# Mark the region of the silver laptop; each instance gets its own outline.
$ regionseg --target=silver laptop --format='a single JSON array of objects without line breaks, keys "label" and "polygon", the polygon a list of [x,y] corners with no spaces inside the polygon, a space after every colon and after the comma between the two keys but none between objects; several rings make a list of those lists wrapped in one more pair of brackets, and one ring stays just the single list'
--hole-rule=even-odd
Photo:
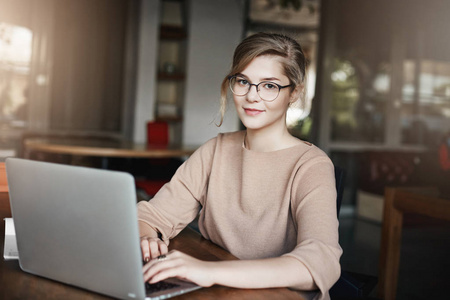
[{"label": "silver laptop", "polygon": [[136,205],[136,196],[134,178],[128,173],[101,170],[12,158],[7,158],[6,165],[12,213],[16,234],[20,266],[24,271],[120,299],[164,299],[200,288],[182,280],[172,279],[156,286],[150,286],[144,283],[142,272],[143,263],[140,249]]}]

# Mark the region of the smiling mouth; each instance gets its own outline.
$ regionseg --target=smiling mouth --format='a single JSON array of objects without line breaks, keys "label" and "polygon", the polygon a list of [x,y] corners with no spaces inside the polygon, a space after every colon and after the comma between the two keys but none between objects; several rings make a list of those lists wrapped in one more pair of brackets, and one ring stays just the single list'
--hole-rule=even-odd
[{"label": "smiling mouth", "polygon": [[264,110],[252,109],[248,108],[244,108],[245,113],[248,115],[253,115],[251,116],[257,115],[264,112]]}]

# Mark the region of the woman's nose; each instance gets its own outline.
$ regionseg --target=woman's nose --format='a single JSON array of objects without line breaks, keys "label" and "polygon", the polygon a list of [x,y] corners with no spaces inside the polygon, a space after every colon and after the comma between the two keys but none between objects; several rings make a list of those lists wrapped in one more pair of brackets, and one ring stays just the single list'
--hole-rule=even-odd
[{"label": "woman's nose", "polygon": [[259,88],[255,85],[251,85],[250,88],[249,92],[247,94],[247,98],[246,96],[247,101],[252,102],[257,102],[261,101],[257,89]]}]

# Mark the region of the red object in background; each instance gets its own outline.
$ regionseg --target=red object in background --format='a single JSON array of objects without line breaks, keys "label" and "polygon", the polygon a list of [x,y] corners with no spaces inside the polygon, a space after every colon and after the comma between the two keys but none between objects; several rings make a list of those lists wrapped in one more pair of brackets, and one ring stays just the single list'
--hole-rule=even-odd
[{"label": "red object in background", "polygon": [[[147,146],[153,148],[164,148],[168,146],[169,142],[169,127],[167,122],[159,121],[151,121],[147,123]],[[165,183],[166,183],[171,179],[137,179],[136,182],[136,187],[144,191],[148,196],[153,197]],[[150,159],[151,164],[161,166],[167,165],[171,161],[167,159]]]},{"label": "red object in background", "polygon": [[142,189],[149,196],[154,196],[164,184],[165,184],[170,180],[137,180],[136,182],[136,186],[138,189]]},{"label": "red object in background", "polygon": [[167,146],[169,143],[169,130],[167,122],[157,121],[151,121],[147,123],[147,144],[150,145],[163,146]]},{"label": "red object in background", "polygon": [[439,155],[440,165],[442,169],[446,171],[450,169],[450,161],[449,150],[447,144],[443,143],[439,148]]}]

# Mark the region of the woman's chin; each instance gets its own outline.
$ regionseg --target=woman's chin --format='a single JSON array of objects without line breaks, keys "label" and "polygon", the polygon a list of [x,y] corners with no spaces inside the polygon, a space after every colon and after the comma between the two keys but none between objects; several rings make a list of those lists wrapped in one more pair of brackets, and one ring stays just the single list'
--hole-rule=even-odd
[{"label": "woman's chin", "polygon": [[257,123],[258,122],[243,122],[244,127],[247,129],[251,130],[255,130],[259,129],[263,127],[262,125]]}]

